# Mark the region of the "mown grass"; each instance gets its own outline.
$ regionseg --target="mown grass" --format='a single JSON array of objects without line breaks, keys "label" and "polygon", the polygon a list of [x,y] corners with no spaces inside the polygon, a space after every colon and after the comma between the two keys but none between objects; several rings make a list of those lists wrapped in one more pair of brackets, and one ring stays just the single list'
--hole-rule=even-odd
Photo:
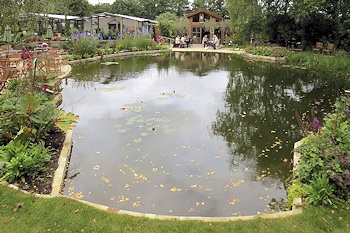
[{"label": "mown grass", "polygon": [[246,221],[218,222],[185,221],[173,220],[154,220],[146,218],[115,214],[96,209],[92,207],[74,200],[62,197],[58,198],[40,198],[17,191],[0,185],[0,232],[4,233],[25,232],[117,232],[182,232],[216,232],[220,233],[225,232],[295,232],[350,232],[350,210],[345,208],[335,210],[319,207],[308,208],[304,210],[302,214],[278,219],[258,219]]}]

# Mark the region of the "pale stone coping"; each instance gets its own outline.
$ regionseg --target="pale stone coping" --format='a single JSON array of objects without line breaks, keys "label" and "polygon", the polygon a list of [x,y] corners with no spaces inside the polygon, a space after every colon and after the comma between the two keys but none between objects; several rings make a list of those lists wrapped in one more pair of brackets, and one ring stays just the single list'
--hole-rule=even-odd
[{"label": "pale stone coping", "polygon": [[90,62],[96,61],[100,61],[104,59],[107,59],[117,57],[127,56],[142,55],[152,54],[152,55],[166,52],[170,51],[165,49],[166,50],[155,50],[143,51],[125,52],[111,54],[100,56],[96,56],[96,57],[78,60],[69,61],[68,63],[71,65],[75,65],[84,64]]},{"label": "pale stone coping", "polygon": [[58,167],[55,172],[54,175],[52,186],[51,196],[59,196],[63,186],[65,177],[66,176],[66,172],[70,158],[72,145],[73,141],[73,131],[69,129],[66,133],[65,141],[64,141],[63,145],[58,162]]}]

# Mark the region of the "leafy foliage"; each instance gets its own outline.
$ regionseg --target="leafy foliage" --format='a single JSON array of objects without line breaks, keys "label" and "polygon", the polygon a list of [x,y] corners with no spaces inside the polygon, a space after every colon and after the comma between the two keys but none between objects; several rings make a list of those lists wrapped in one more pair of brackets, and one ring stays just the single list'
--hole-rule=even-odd
[{"label": "leafy foliage", "polygon": [[310,52],[296,53],[288,53],[285,60],[287,64],[296,66],[300,66],[308,68],[312,71],[327,74],[333,79],[336,78],[341,78],[347,80],[350,74],[350,68],[348,64],[350,63],[350,58],[345,51],[338,51],[332,56],[319,56]]},{"label": "leafy foliage", "polygon": [[155,46],[155,41],[154,41],[147,35],[137,35],[133,40],[133,45],[135,49],[135,50],[139,50],[144,51],[150,49]]},{"label": "leafy foliage", "polygon": [[325,118],[325,122],[323,127],[319,133],[311,135],[304,139],[303,144],[295,150],[302,155],[295,178],[305,184],[306,196],[308,203],[316,204],[335,205],[340,197],[340,199],[348,200],[350,191],[350,104],[350,98],[343,97],[340,101],[335,104],[334,112]]},{"label": "leafy foliage", "polygon": [[73,44],[73,53],[79,55],[83,58],[88,58],[93,56],[97,47],[98,43],[98,41],[96,36],[89,36],[85,33],[81,33],[77,35],[76,35],[74,39],[75,42]]},{"label": "leafy foliage", "polygon": [[47,136],[50,132],[54,132],[58,130],[66,130],[74,126],[74,123],[77,121],[78,117],[71,113],[66,114],[63,110],[58,110],[55,104],[49,100],[47,95],[41,92],[25,93],[21,93],[26,90],[21,86],[28,86],[22,79],[21,83],[15,80],[13,86],[9,85],[9,89],[0,96],[0,104],[1,102],[0,111],[0,140],[1,144],[5,144],[15,138],[23,140],[29,140],[32,142],[39,142]]},{"label": "leafy foliage", "polygon": [[322,177],[318,177],[310,182],[310,184],[305,184],[304,186],[304,190],[306,197],[306,204],[319,205],[337,207],[339,200],[334,193],[334,190],[332,184],[330,184],[327,176],[325,175],[320,176]]},{"label": "leafy foliage", "polygon": [[17,179],[21,179],[23,183],[27,178],[34,179],[37,177],[39,173],[46,169],[45,168],[44,164],[50,160],[52,154],[49,148],[44,147],[44,145],[33,144],[29,144],[28,142],[23,143],[20,141],[13,141],[4,146],[0,147],[0,161],[5,162],[3,166],[0,171],[1,176],[2,176],[1,180],[7,180],[8,182],[12,182]]}]

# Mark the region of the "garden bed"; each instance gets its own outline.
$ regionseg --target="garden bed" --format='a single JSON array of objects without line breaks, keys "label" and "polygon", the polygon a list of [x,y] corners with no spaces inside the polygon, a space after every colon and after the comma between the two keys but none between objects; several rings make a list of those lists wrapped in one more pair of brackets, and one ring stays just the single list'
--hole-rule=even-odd
[{"label": "garden bed", "polygon": [[51,159],[46,165],[47,169],[41,176],[34,180],[30,179],[27,179],[27,182],[23,183],[24,182],[20,182],[13,184],[17,187],[30,193],[45,194],[49,195],[51,193],[54,174],[58,166],[58,162],[62,148],[65,137],[65,132],[58,132],[56,133],[50,134],[47,138],[45,142],[45,146],[50,146],[54,153],[51,158]]}]

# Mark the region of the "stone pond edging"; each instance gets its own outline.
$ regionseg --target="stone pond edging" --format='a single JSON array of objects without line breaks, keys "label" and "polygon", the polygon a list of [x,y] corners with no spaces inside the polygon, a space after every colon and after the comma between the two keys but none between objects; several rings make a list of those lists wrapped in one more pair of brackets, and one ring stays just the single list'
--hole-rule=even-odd
[{"label": "stone pond edging", "polygon": [[124,52],[111,54],[100,56],[98,56],[86,59],[76,60],[69,61],[68,64],[73,65],[77,65],[89,63],[89,62],[100,61],[104,59],[108,59],[116,57],[127,56],[144,55],[153,54],[151,55],[158,54],[168,52],[170,51],[168,50],[150,50],[148,51],[142,51],[128,52]]},{"label": "stone pond edging", "polygon": [[[302,213],[301,203],[302,204],[301,198],[296,198],[293,202],[292,210],[273,213],[271,214],[261,214],[246,216],[222,217],[211,217],[189,216],[184,216],[162,215],[130,211],[124,210],[120,210],[103,205],[97,204],[90,202],[73,198],[68,196],[62,195],[62,190],[66,173],[69,163],[73,141],[73,131],[68,129],[58,162],[58,167],[54,174],[51,195],[35,194],[35,196],[47,198],[62,196],[76,200],[101,210],[104,210],[112,213],[123,214],[138,217],[144,217],[152,219],[167,220],[194,220],[208,222],[220,222],[242,220],[259,219],[257,218],[267,219],[271,219],[285,217]],[[110,54],[113,56],[104,56],[104,58],[109,58],[122,56],[126,56],[161,53],[168,51],[158,50],[156,51],[128,52],[115,54]],[[101,57],[82,60],[70,61],[69,64],[84,64],[88,62],[101,60]],[[57,78],[61,79],[67,76],[71,70],[71,65],[66,65],[62,67],[64,74]],[[294,172],[300,158],[300,154],[294,152],[293,157],[293,172]],[[8,187],[18,190],[20,189],[13,184],[9,184]],[[298,147],[301,143],[301,141],[294,143],[294,148]],[[27,191],[19,190],[25,193],[29,193]],[[7,184],[6,182],[2,182],[3,184]]]}]

